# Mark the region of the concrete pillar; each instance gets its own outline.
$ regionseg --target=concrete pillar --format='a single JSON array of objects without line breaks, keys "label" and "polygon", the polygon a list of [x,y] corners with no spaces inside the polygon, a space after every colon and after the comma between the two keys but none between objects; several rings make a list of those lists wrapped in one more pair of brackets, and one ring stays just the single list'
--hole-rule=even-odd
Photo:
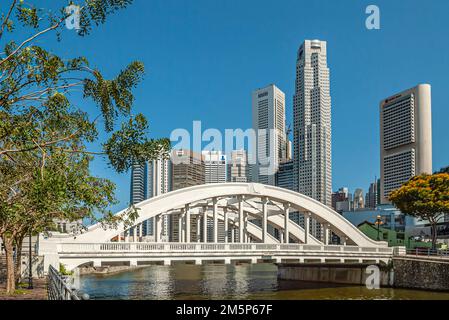
[{"label": "concrete pillar", "polygon": [[122,236],[121,235],[121,231],[118,235],[118,243],[122,242],[121,241]]},{"label": "concrete pillar", "polygon": [[235,228],[233,227],[231,227],[231,243],[234,243],[235,241]]},{"label": "concrete pillar", "polygon": [[267,198],[263,198],[262,201],[262,209],[263,213],[262,220],[262,243],[266,243],[267,239],[267,226],[268,210],[268,200]]},{"label": "concrete pillar", "polygon": [[186,243],[190,243],[191,241],[191,229],[190,210],[189,205],[186,205],[185,208],[185,230],[186,228],[185,237],[185,241]]},{"label": "concrete pillar", "polygon": [[305,235],[304,244],[308,244],[309,242],[310,224],[310,218],[311,214],[309,213],[305,213],[304,216],[304,223],[305,221],[304,231]]},{"label": "concrete pillar", "polygon": [[228,213],[226,208],[224,208],[224,231],[225,235],[224,240],[225,238],[225,243],[226,243],[230,242],[228,240]]},{"label": "concrete pillar", "polygon": [[166,266],[170,266],[171,264],[171,260],[170,260],[167,259],[163,261],[165,267]]},{"label": "concrete pillar", "polygon": [[200,259],[195,259],[195,265],[202,265],[202,260]]},{"label": "concrete pillar", "polygon": [[329,229],[330,225],[325,223],[324,225],[323,223],[323,230],[324,234],[323,239],[324,245],[329,245]]},{"label": "concrete pillar", "polygon": [[179,242],[182,243],[183,241],[183,226],[182,211],[178,216],[178,234]]},{"label": "concrete pillar", "polygon": [[225,258],[224,263],[226,265],[232,264],[231,263],[231,259],[229,258]]},{"label": "concrete pillar", "polygon": [[243,243],[244,241],[244,235],[243,237],[244,232],[243,227],[244,223],[244,219],[243,214],[244,214],[243,207],[243,202],[244,198],[243,196],[239,196],[239,243]]},{"label": "concrete pillar", "polygon": [[139,226],[139,242],[141,242],[143,237],[143,223],[140,223]]},{"label": "concrete pillar", "polygon": [[288,244],[289,242],[289,225],[290,217],[289,219],[290,205],[288,204],[284,204],[284,239],[283,243]]},{"label": "concrete pillar", "polygon": [[160,225],[161,215],[157,215],[159,216],[154,217],[153,223],[154,227],[154,234],[155,242],[157,243],[161,241],[161,227]]},{"label": "concrete pillar", "polygon": [[217,243],[218,241],[218,202],[217,198],[213,198],[213,243]]},{"label": "concrete pillar", "polygon": [[137,226],[134,226],[133,229],[133,242],[137,242]]},{"label": "concrete pillar", "polygon": [[207,207],[203,207],[203,239],[203,243],[207,243],[208,242],[207,233],[207,224],[208,216]]},{"label": "concrete pillar", "polygon": [[125,239],[125,242],[130,242],[129,239],[130,241],[129,236],[130,232],[129,229],[124,231],[125,237],[124,235]]}]

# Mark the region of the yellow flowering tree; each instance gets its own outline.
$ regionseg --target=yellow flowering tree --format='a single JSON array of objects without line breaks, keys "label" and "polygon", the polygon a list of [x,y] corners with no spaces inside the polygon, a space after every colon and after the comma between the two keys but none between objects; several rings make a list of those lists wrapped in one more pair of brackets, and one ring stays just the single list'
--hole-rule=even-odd
[{"label": "yellow flowering tree", "polygon": [[444,214],[449,213],[449,173],[439,173],[432,175],[424,174],[414,177],[404,184],[398,189],[392,192],[389,197],[390,201],[400,210],[405,214],[425,220],[429,221],[432,231],[432,240],[433,248],[436,249],[437,231],[437,224]]}]

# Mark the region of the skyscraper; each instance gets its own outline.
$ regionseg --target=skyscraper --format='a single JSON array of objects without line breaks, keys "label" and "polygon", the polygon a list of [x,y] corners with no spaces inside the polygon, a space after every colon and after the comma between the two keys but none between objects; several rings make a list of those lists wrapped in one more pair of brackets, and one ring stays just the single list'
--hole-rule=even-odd
[{"label": "skyscraper", "polygon": [[[148,177],[147,180],[147,194],[148,198],[154,197],[170,192],[172,189],[172,165],[170,159],[160,159],[156,160],[148,161],[147,166]],[[169,231],[169,221],[168,216],[162,216],[162,222],[161,239],[164,241],[168,241]],[[144,232],[149,235],[153,235],[154,231],[154,219],[150,218],[144,226]]]},{"label": "skyscraper", "polygon": [[154,197],[170,192],[172,188],[172,167],[170,159],[159,159],[157,160],[153,160],[148,162],[148,185],[148,198]]},{"label": "skyscraper", "polygon": [[296,83],[294,99],[294,157],[296,190],[331,207],[332,195],[331,120],[330,74],[327,64],[327,42],[318,40],[306,40],[298,50],[296,70]]},{"label": "skyscraper", "polygon": [[357,189],[354,191],[353,200],[353,210],[359,210],[365,208],[365,202],[363,189]]},{"label": "skyscraper", "polygon": [[294,176],[294,164],[292,160],[288,160],[290,161],[281,162],[279,168],[279,169],[276,175],[276,186],[286,189],[290,190],[295,191]]},{"label": "skyscraper", "polygon": [[130,198],[130,204],[137,204],[147,199],[147,192],[146,185],[147,181],[146,176],[146,164],[138,165],[140,164],[134,164],[131,169],[131,175]]},{"label": "skyscraper", "polygon": [[431,111],[431,86],[427,84],[420,84],[420,85],[392,96],[382,101],[380,105],[381,173],[381,204],[389,203],[388,198],[390,193],[414,176],[424,173],[432,174],[432,134]]},{"label": "skyscraper", "polygon": [[205,184],[216,183],[225,183],[227,178],[226,173],[226,156],[220,151],[202,151],[202,155],[204,163],[205,177]]},{"label": "skyscraper", "polygon": [[252,170],[252,181],[269,185],[275,185],[275,175],[278,169],[280,161],[286,158],[287,150],[285,123],[285,94],[273,84],[264,88],[254,91],[252,95],[252,116],[253,128],[256,132],[257,159],[257,163],[251,166]]},{"label": "skyscraper", "polygon": [[249,177],[250,175],[246,150],[234,150],[231,153],[231,157],[229,165],[228,163],[227,177],[227,182],[241,182],[245,183],[250,181]]},{"label": "skyscraper", "polygon": [[376,180],[372,183],[371,183],[368,191],[365,198],[365,206],[366,208],[375,209],[380,203],[379,194],[380,184],[380,180]]},{"label": "skyscraper", "polygon": [[[173,175],[172,179],[173,190],[178,190],[184,188],[200,185],[205,183],[205,169],[201,154],[196,153],[188,150],[174,150],[171,157],[172,163],[172,169]],[[179,218],[178,216],[170,215],[169,220],[170,230],[171,230],[169,239],[173,242],[178,242],[180,236],[178,230]],[[194,216],[191,219],[192,228],[191,233],[192,238],[195,239],[198,235],[198,231],[196,227],[198,217]]]}]

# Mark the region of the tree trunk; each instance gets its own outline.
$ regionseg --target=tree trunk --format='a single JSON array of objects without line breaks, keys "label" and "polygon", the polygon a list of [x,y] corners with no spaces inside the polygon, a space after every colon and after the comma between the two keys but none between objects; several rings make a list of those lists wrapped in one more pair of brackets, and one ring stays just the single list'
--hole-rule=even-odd
[{"label": "tree trunk", "polygon": [[431,222],[432,244],[432,250],[436,250],[437,246],[437,225],[436,221],[429,221]]},{"label": "tree trunk", "polygon": [[15,291],[16,288],[15,283],[14,265],[13,248],[13,241],[11,237],[5,236],[3,238],[6,256],[6,267],[7,271],[6,288],[6,292],[8,295],[12,295]]},{"label": "tree trunk", "polygon": [[14,273],[15,273],[15,280],[17,286],[20,282],[22,274],[22,253],[23,237],[20,237],[16,239],[16,257]]}]

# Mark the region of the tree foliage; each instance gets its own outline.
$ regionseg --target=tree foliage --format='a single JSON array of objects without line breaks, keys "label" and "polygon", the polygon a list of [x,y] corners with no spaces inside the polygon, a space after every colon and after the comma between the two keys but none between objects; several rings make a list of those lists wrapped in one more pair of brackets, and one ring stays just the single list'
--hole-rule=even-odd
[{"label": "tree foliage", "polygon": [[449,174],[443,173],[431,175],[425,174],[414,177],[400,188],[392,192],[389,197],[393,204],[405,214],[426,220],[431,224],[432,230],[432,236],[433,246],[436,247],[436,237],[437,235],[436,228],[438,221],[442,218],[445,213],[449,213]]},{"label": "tree foliage", "polygon": [[[142,114],[133,115],[132,110],[134,99],[133,91],[145,75],[144,65],[137,61],[132,62],[111,79],[105,78],[100,70],[91,65],[86,57],[60,57],[41,45],[43,35],[51,33],[61,42],[67,15],[65,8],[73,1],[59,1],[60,8],[44,9],[28,2],[11,0],[8,6],[2,6],[0,20],[0,121],[0,234],[7,252],[8,276],[7,291],[11,293],[15,288],[11,280],[15,278],[11,268],[12,247],[20,243],[25,235],[31,232],[39,232],[51,229],[55,219],[77,221],[81,219],[102,222],[105,226],[114,227],[119,220],[130,224],[138,213],[132,207],[122,217],[114,216],[107,208],[115,202],[114,184],[107,179],[93,176],[88,168],[94,156],[104,157],[112,169],[120,173],[125,172],[134,164],[166,155],[170,147],[168,139],[153,140],[147,137],[149,124]],[[105,23],[107,16],[131,4],[133,0],[85,0],[80,7],[80,25],[79,36],[86,36],[92,31],[94,26]],[[73,98],[76,91],[81,91],[83,100],[92,102],[97,107],[88,111],[73,104]],[[88,150],[93,142],[100,142],[100,150]],[[23,39],[17,40],[14,32],[20,29],[17,38],[27,34]]]}]

